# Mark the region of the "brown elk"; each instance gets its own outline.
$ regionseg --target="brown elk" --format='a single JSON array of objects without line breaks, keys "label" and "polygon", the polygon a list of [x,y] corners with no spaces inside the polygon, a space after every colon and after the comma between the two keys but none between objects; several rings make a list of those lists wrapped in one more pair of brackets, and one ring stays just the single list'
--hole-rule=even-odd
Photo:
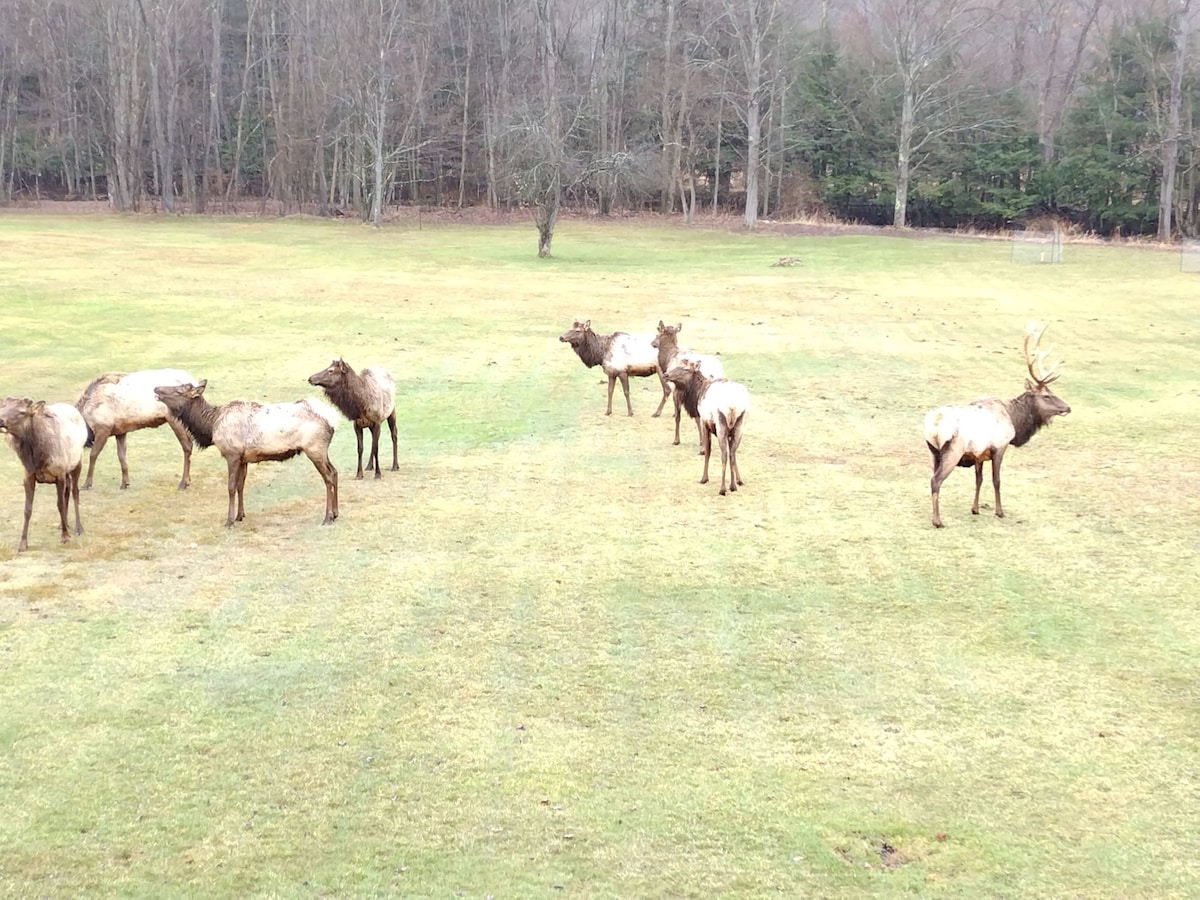
[{"label": "brown elk", "polygon": [[[714,356],[696,353],[678,347],[678,336],[683,324],[666,325],[660,320],[657,333],[651,344],[658,350],[658,360],[659,370],[665,374],[679,361],[690,359],[696,361],[702,374],[709,378],[721,379],[725,377],[722,363]],[[673,392],[674,406],[674,445],[680,445],[681,398],[681,392],[677,389]],[[700,438],[700,451],[702,454],[704,438],[702,427],[696,419]],[[666,401],[665,395],[653,417],[658,417],[661,413]]]},{"label": "brown elk", "polygon": [[318,400],[309,399],[293,402],[265,404],[237,400],[214,407],[203,396],[207,381],[196,383],[155,387],[155,395],[186,428],[202,449],[215,445],[227,462],[229,503],[226,527],[244,519],[243,494],[249,464],[267,461],[283,461],[303,452],[312,462],[326,485],[326,510],[323,524],[331,524],[338,516],[337,471],[329,459],[328,451],[337,420],[336,412]]},{"label": "brown elk", "polygon": [[663,402],[670,395],[670,388],[657,364],[658,355],[649,335],[635,335],[623,332],[601,335],[595,334],[588,320],[584,322],[575,321],[570,329],[561,335],[559,340],[570,344],[582,362],[589,368],[600,365],[608,378],[608,399],[606,415],[612,415],[612,399],[616,380],[620,380],[626,401],[628,415],[633,416],[628,380],[630,376],[640,377],[658,375],[663,392]]},{"label": "brown elk", "polygon": [[183,426],[169,415],[165,407],[154,395],[154,388],[161,385],[195,383],[196,379],[185,371],[169,369],[122,373],[107,373],[97,377],[87,387],[75,405],[87,424],[89,433],[86,446],[91,448],[87,473],[83,489],[91,489],[96,461],[109,437],[115,438],[121,474],[121,489],[128,489],[129,476],[126,458],[126,435],[131,431],[168,425],[174,433],[183,451],[183,470],[178,489],[183,490],[190,484],[190,462],[193,445],[191,437]]},{"label": "brown elk", "polygon": [[1025,382],[1026,391],[1014,399],[981,398],[966,406],[939,407],[928,412],[924,422],[925,438],[932,457],[932,524],[940,529],[939,494],[941,485],[956,466],[975,468],[975,493],[971,513],[978,515],[984,462],[990,460],[995,499],[995,516],[1003,517],[1000,487],[1000,469],[1003,456],[1009,446],[1021,447],[1056,416],[1070,414],[1071,407],[1050,390],[1049,385],[1059,377],[1060,362],[1045,367],[1046,352],[1039,348],[1045,330],[1030,322],[1024,338],[1023,351],[1030,379]]},{"label": "brown elk", "polygon": [[61,525],[61,541],[69,542],[68,513],[69,499],[73,497],[75,506],[75,532],[78,536],[83,531],[79,509],[79,484],[84,446],[87,436],[87,425],[75,407],[64,403],[47,404],[43,401],[8,397],[0,405],[0,432],[5,434],[25,469],[24,487],[25,491],[24,520],[17,552],[27,551],[29,526],[36,483],[55,484]]},{"label": "brown elk", "polygon": [[357,464],[356,479],[364,478],[363,455],[363,429],[370,429],[372,440],[366,470],[374,468],[376,480],[382,477],[379,461],[379,450],[381,423],[386,420],[389,428],[393,450],[392,471],[398,471],[397,430],[395,408],[395,383],[389,372],[381,366],[366,367],[357,373],[341,359],[334,359],[327,368],[309,377],[309,384],[323,388],[328,398],[354,425],[357,444]]},{"label": "brown elk", "polygon": [[734,492],[743,484],[737,459],[737,450],[741,440],[744,421],[749,408],[749,396],[745,387],[737,382],[706,377],[695,360],[686,359],[676,363],[666,375],[668,380],[680,393],[683,406],[691,417],[697,419],[701,430],[704,467],[700,484],[707,484],[712,435],[716,436],[722,459],[722,478],[719,494],[726,495],[726,464],[729,470],[729,491]]}]

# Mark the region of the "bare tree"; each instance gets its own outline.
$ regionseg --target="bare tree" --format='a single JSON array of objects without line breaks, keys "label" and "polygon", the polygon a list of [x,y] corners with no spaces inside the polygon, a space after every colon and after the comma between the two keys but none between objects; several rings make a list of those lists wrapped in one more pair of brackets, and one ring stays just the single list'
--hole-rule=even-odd
[{"label": "bare tree", "polygon": [[896,185],[893,222],[901,228],[907,224],[908,196],[912,177],[921,164],[921,153],[931,141],[954,131],[980,126],[984,123],[964,122],[953,114],[973,87],[963,76],[964,66],[960,54],[967,45],[967,37],[985,26],[993,13],[991,9],[976,4],[976,0],[878,0],[873,9],[865,9],[869,21],[873,15],[880,28],[880,46],[888,56],[891,74],[898,82],[900,109],[896,143]]},{"label": "bare tree", "polygon": [[1161,241],[1170,241],[1172,232],[1172,220],[1178,160],[1181,119],[1182,87],[1187,55],[1187,44],[1190,27],[1191,0],[1174,0],[1171,4],[1172,20],[1171,25],[1174,35],[1174,51],[1169,90],[1167,119],[1165,125],[1165,133],[1161,148],[1162,170],[1159,204],[1158,236]]},{"label": "bare tree", "polygon": [[142,166],[141,151],[142,137],[140,115],[144,98],[144,86],[140,69],[142,28],[137,20],[137,12],[132,0],[101,0],[100,4],[106,76],[107,126],[107,178],[109,201],[114,209],[124,211],[136,209],[140,203]]},{"label": "bare tree", "polygon": [[775,76],[773,52],[778,42],[776,23],[779,13],[779,0],[722,0],[725,21],[732,35],[737,65],[736,74],[740,89],[735,105],[746,129],[745,188],[745,207],[743,220],[745,227],[752,228],[757,221],[760,201],[760,179],[763,161],[763,105]]}]

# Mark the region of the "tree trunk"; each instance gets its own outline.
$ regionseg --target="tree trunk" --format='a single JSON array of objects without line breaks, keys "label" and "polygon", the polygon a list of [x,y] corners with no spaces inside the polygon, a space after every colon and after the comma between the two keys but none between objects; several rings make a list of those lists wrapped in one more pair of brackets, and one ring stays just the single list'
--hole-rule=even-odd
[{"label": "tree trunk", "polygon": [[893,224],[897,227],[907,227],[907,211],[911,164],[912,141],[915,124],[915,106],[914,87],[906,81],[903,98],[900,131],[897,148],[897,174]]},{"label": "tree trunk", "polygon": [[557,51],[554,24],[555,11],[554,0],[536,0],[536,8],[541,58],[542,96],[545,105],[544,124],[548,137],[546,144],[550,157],[545,163],[543,178],[545,182],[539,194],[535,216],[539,235],[538,256],[542,259],[551,255],[551,243],[561,201],[564,137],[557,85],[556,55]]},{"label": "tree trunk", "polygon": [[1162,171],[1159,204],[1158,237],[1160,241],[1170,241],[1172,233],[1172,223],[1177,166],[1179,157],[1179,143],[1183,78],[1186,65],[1186,50],[1189,26],[1188,17],[1191,0],[1183,0],[1179,4],[1175,26],[1175,57],[1170,83],[1166,132],[1161,149]]}]

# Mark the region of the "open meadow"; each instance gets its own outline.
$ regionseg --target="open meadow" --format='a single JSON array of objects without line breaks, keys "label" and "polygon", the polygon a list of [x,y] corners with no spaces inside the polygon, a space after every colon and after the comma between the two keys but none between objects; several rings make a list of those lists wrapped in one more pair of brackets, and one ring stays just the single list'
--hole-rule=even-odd
[{"label": "open meadow", "polygon": [[[1200,275],[1181,273],[1178,253],[1124,246],[1067,245],[1063,265],[1014,265],[1006,241],[874,235],[757,235],[633,222],[562,221],[550,260],[537,260],[534,227],[402,223],[378,230],[347,221],[76,217],[9,213],[0,217],[0,394],[72,402],[98,373],[173,366],[208,379],[207,399],[274,401],[321,395],[305,381],[333,359],[387,366],[396,379],[401,471],[354,481],[354,429],[343,419],[333,440],[342,515],[324,528],[322,480],[304,457],[249,468],[245,521],[225,529],[226,465],[214,447],[193,455],[191,488],[177,492],[182,455],[167,427],[129,435],[130,489],[124,490],[111,440],[81,501],[85,535],[60,546],[52,485],[37,489],[28,552],[17,555],[23,497],[19,459],[0,445],[0,893],[16,896],[798,896],[1183,897],[1200,895],[1200,469]],[[604,332],[682,322],[681,345],[717,355],[753,401],[739,455],[745,486],[727,497],[702,484],[692,424],[675,447],[656,378],[632,379],[633,416],[604,416],[605,379],[557,339],[578,317]],[[1055,388],[1074,410],[1004,457],[1002,520],[985,481],[981,516],[971,516],[972,471],[958,468],[941,489],[942,530],[932,528],[923,416],[928,407],[1023,391],[1022,329],[1036,317],[1066,366]]]}]

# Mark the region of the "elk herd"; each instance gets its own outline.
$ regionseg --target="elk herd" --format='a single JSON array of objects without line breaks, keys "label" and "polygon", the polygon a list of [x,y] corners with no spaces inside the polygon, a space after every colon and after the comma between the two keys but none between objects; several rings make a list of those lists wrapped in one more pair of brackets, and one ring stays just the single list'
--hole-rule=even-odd
[{"label": "elk herd", "polygon": [[[356,372],[340,358],[307,380],[321,389],[337,411],[318,399],[263,404],[241,399],[213,405],[204,395],[208,383],[176,368],[102,374],[87,385],[75,405],[9,397],[0,402],[0,426],[25,470],[24,520],[17,552],[26,551],[35,484],[55,484],[62,542],[70,541],[69,504],[75,501],[74,534],[83,534],[78,498],[85,450],[90,449],[84,490],[92,488],[96,459],[110,437],[115,440],[123,490],[130,486],[125,443],[129,432],[168,424],[184,453],[179,490],[189,488],[192,447],[216,446],[228,467],[227,527],[244,518],[243,493],[250,463],[281,461],[303,453],[319,472],[326,489],[325,525],[338,519],[338,473],[328,455],[339,412],[354,425],[357,445],[357,480],[373,469],[376,480],[382,477],[379,448],[382,423],[388,424],[392,447],[391,471],[399,470],[394,380],[385,368],[376,365]],[[660,416],[669,397],[674,403],[674,445],[679,445],[682,411],[695,421],[703,467],[700,484],[708,483],[713,437],[721,455],[721,496],[743,485],[737,454],[749,408],[749,393],[741,383],[727,379],[720,359],[681,348],[678,339],[682,326],[659,323],[656,334],[595,333],[589,321],[576,321],[560,337],[589,369],[599,365],[607,377],[607,415],[611,415],[614,386],[620,381],[629,417],[633,415],[628,378],[657,376],[663,393],[654,417]],[[978,514],[984,462],[991,462],[995,515],[1001,518],[1000,466],[1008,446],[1022,446],[1039,430],[1071,408],[1048,387],[1058,376],[1059,363],[1048,365],[1040,343],[1045,329],[1030,323],[1022,345],[1029,378],[1023,393],[1013,399],[981,398],[962,406],[941,406],[927,412],[924,423],[925,440],[932,458],[932,524],[942,528],[938,502],[941,486],[955,467],[975,467],[975,493],[971,513]],[[363,467],[364,431],[370,430],[371,446]]]}]

